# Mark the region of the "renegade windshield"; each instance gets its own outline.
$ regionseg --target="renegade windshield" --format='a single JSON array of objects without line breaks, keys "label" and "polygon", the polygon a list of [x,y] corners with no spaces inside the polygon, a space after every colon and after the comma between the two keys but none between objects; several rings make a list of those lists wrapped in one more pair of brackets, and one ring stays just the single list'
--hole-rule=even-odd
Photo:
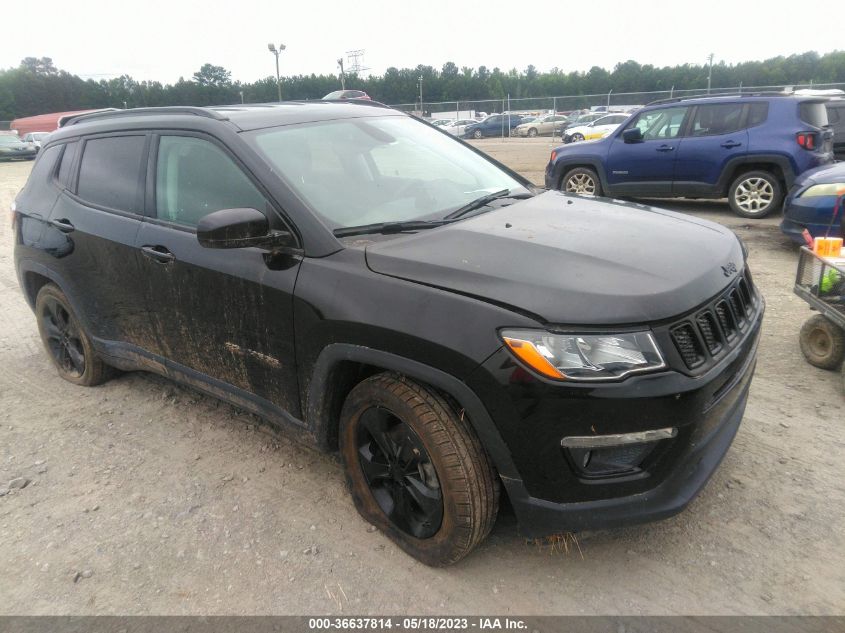
[{"label": "renegade windshield", "polygon": [[286,181],[332,229],[408,221],[441,219],[490,194],[497,193],[497,198],[531,195],[521,182],[452,138],[409,117],[388,116],[336,120],[258,130],[244,135]]}]

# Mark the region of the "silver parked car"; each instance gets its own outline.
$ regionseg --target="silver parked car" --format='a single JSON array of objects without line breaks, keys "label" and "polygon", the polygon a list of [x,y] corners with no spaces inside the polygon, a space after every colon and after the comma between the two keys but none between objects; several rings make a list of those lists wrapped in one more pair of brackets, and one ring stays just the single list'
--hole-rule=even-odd
[{"label": "silver parked car", "polygon": [[527,122],[523,123],[516,127],[512,135],[516,136],[527,137],[543,136],[548,135],[553,136],[560,133],[568,119],[565,115],[547,115],[540,118]]}]

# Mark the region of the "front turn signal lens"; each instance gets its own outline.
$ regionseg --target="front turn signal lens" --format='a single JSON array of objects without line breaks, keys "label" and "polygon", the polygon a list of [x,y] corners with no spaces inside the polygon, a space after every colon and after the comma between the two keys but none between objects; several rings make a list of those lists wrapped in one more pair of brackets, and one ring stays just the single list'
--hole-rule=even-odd
[{"label": "front turn signal lens", "polygon": [[504,341],[513,354],[527,365],[542,375],[555,379],[563,379],[566,377],[550,363],[530,341],[506,337],[502,337]]}]

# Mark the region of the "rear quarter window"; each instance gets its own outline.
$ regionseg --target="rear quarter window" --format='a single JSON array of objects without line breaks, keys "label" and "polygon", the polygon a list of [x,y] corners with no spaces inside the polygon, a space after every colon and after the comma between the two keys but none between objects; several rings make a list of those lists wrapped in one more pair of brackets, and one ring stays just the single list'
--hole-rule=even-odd
[{"label": "rear quarter window", "polygon": [[763,123],[767,120],[769,104],[765,102],[757,102],[750,104],[748,118],[747,127],[751,127],[759,125]]},{"label": "rear quarter window", "polygon": [[79,145],[79,141],[76,141],[65,144],[57,177],[58,182],[63,188],[70,189],[72,184],[72,169],[76,158]]},{"label": "rear quarter window", "polygon": [[829,122],[826,108],[824,102],[804,102],[799,105],[799,118],[809,125],[819,128],[827,126]]},{"label": "rear quarter window", "polygon": [[61,150],[61,146],[54,146],[44,150],[40,153],[23,189],[22,188],[21,195],[25,195],[37,188],[46,186],[54,172],[56,162]]}]

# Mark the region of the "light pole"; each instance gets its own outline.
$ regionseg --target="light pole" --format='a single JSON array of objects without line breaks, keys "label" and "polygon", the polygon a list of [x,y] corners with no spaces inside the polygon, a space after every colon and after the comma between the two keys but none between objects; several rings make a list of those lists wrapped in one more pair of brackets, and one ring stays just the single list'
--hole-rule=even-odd
[{"label": "light pole", "polygon": [[278,50],[273,43],[268,43],[268,50],[275,55],[276,69],[278,100],[280,103],[282,100],[281,85],[280,81],[279,62],[279,54],[287,47],[283,44],[279,45]]},{"label": "light pole", "polygon": [[342,90],[345,90],[345,75],[344,71],[343,58],[338,58],[337,63],[340,69],[341,81]]},{"label": "light pole", "polygon": [[419,77],[419,84],[420,104],[420,108],[421,116],[424,116],[423,97],[423,77],[421,74]]},{"label": "light pole", "polygon": [[712,69],[712,65],[714,54],[712,53],[708,56],[709,66],[708,76],[707,89],[707,94],[710,94],[711,90]]}]

